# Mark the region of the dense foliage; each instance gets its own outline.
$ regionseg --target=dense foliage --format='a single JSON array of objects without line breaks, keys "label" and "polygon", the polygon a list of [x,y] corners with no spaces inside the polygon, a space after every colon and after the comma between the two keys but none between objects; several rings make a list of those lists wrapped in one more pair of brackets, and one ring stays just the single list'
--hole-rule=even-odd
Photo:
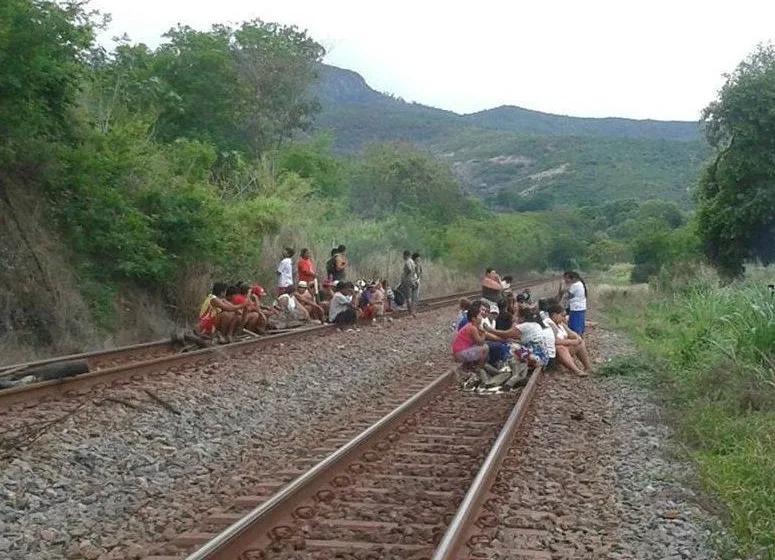
[{"label": "dense foliage", "polygon": [[[96,299],[101,301],[127,283],[153,291],[186,308],[181,294],[200,291],[213,276],[253,278],[270,282],[279,245],[312,246],[320,263],[331,244],[346,243],[362,269],[389,276],[393,255],[408,247],[458,270],[478,273],[487,265],[515,273],[552,268],[605,266],[633,257],[633,247],[658,247],[648,235],[656,229],[671,235],[686,219],[676,203],[632,199],[600,205],[581,197],[522,207],[518,214],[494,214],[465,192],[459,178],[465,166],[404,142],[374,142],[355,154],[341,155],[333,149],[338,138],[308,133],[321,106],[311,94],[320,66],[323,48],[298,28],[255,20],[235,26],[216,25],[204,32],[181,25],[169,31],[156,49],[122,39],[110,53],[96,46],[93,33],[98,21],[77,3],[62,6],[41,0],[15,0],[2,6],[5,73],[0,99],[5,178],[47,199],[53,227],[61,234],[84,286],[100,286]],[[513,135],[489,131],[499,153],[517,151],[535,159],[554,157],[543,139],[523,137],[515,148]],[[437,143],[477,161],[490,158],[479,131]],[[572,138],[555,142],[558,163],[573,154],[583,160],[598,157],[573,148]],[[369,90],[363,82],[361,94],[398,111],[404,102]],[[492,165],[510,172],[513,181],[520,180],[511,163],[500,161]],[[439,116],[437,110],[413,106],[431,122]],[[405,123],[410,137],[425,123]],[[672,150],[650,154],[655,161]],[[636,198],[652,191],[645,184]]]},{"label": "dense foliage", "polygon": [[775,164],[773,157],[775,145],[775,45],[765,45],[760,47],[736,68],[720,91],[718,99],[706,108],[703,115],[708,141],[716,151],[716,157],[705,169],[696,192],[699,230],[707,256],[726,276],[738,276],[743,273],[745,261],[758,259],[766,264],[775,260]]},{"label": "dense foliage", "polygon": [[730,543],[729,557],[768,557],[766,550],[775,550],[775,447],[775,347],[775,298],[762,282],[750,281],[718,288],[718,279],[680,265],[655,276],[649,291],[615,291],[604,296],[605,308],[613,326],[626,329],[632,334],[642,353],[640,361],[631,357],[606,365],[602,373],[631,373],[642,376],[657,386],[674,412],[672,418],[698,464],[702,483],[725,503],[736,542]]}]

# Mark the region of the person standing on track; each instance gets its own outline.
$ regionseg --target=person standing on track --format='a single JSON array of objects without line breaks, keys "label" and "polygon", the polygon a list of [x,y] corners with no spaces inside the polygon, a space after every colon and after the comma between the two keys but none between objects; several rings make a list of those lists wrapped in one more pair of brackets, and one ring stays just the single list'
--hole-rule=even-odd
[{"label": "person standing on track", "polygon": [[415,315],[415,311],[418,300],[419,290],[419,279],[417,273],[417,267],[408,250],[403,252],[404,263],[400,285],[401,292],[404,296],[407,308],[410,314]]},{"label": "person standing on track", "polygon": [[293,248],[286,247],[283,251],[283,257],[276,270],[276,274],[278,283],[277,295],[289,294],[293,294],[293,269],[292,258],[295,252]]}]

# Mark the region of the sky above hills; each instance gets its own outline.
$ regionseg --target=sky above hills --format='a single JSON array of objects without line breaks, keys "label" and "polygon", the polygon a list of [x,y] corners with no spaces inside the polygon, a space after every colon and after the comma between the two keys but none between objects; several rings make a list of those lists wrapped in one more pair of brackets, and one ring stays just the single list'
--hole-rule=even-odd
[{"label": "sky above hills", "polygon": [[113,15],[112,23],[101,39],[107,46],[112,36],[127,33],[131,40],[157,46],[163,33],[179,22],[204,31],[213,23],[237,23],[254,17],[303,27],[328,50],[325,62],[361,73],[373,88],[431,106],[467,113],[503,105],[515,105],[539,111],[585,117],[615,116],[637,118],[696,120],[724,82],[722,74],[731,71],[760,42],[775,40],[775,3],[771,0],[656,0],[646,1],[598,0],[547,0],[540,2],[510,0],[451,3],[438,1],[396,0],[385,2],[298,0],[132,0],[92,0],[91,7]]}]

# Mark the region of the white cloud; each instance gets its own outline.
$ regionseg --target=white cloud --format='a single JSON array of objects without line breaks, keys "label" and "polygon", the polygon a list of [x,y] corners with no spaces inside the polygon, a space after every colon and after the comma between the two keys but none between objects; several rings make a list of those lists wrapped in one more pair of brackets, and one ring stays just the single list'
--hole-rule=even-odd
[{"label": "white cloud", "polygon": [[179,22],[204,30],[212,23],[237,22],[254,18],[293,24],[306,29],[330,51],[325,61],[360,72],[375,89],[391,92],[410,100],[460,112],[469,112],[507,104],[555,113],[595,117],[609,116],[694,120],[723,83],[722,73],[731,71],[758,43],[774,39],[775,1],[739,0],[735,3],[691,0],[653,0],[646,2],[595,0],[546,0],[542,2],[479,0],[455,6],[448,2],[395,0],[391,2],[260,0],[221,0],[217,2],[197,0],[93,0],[91,6],[114,15],[108,36],[127,32],[133,40],[158,45],[162,33]]}]

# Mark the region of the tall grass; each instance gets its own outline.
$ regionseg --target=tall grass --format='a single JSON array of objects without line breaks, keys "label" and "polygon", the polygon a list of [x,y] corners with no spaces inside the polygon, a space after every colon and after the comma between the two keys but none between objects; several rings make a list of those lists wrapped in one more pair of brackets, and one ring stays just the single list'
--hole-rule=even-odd
[{"label": "tall grass", "polygon": [[679,275],[663,274],[653,281],[645,301],[623,298],[615,289],[601,296],[608,320],[614,325],[630,331],[642,352],[662,365],[649,371],[649,378],[661,391],[671,408],[678,433],[689,446],[698,464],[703,484],[726,504],[730,525],[737,539],[738,555],[775,558],[775,300],[764,282],[749,281],[721,287],[713,276],[705,272],[690,274],[683,270]]}]

